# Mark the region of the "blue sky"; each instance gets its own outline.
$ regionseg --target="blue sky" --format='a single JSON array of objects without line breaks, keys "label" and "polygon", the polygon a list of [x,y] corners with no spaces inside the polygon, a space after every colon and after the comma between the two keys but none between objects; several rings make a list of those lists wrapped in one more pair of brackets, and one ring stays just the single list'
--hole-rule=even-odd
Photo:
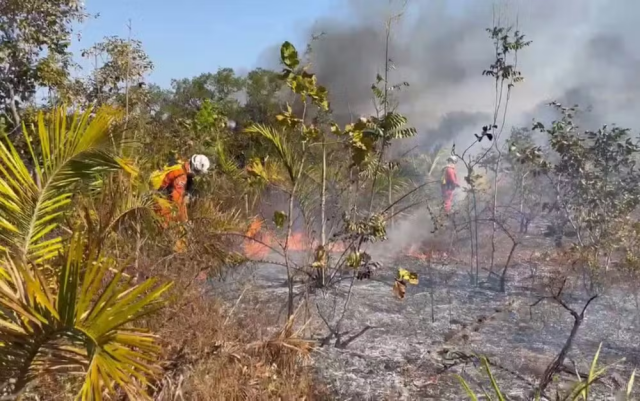
[{"label": "blue sky", "polygon": [[91,14],[101,13],[97,19],[89,19],[78,27],[82,35],[81,42],[73,41],[72,50],[76,53],[107,36],[116,35],[127,38],[128,32],[127,23],[131,18],[133,38],[143,41],[144,48],[154,63],[155,69],[150,80],[163,86],[168,86],[172,78],[190,77],[203,72],[216,71],[220,66],[246,70],[254,67],[266,49],[289,39],[298,46],[304,44],[307,30],[317,18],[330,13],[335,6],[346,2],[338,0],[86,0],[86,8]]}]

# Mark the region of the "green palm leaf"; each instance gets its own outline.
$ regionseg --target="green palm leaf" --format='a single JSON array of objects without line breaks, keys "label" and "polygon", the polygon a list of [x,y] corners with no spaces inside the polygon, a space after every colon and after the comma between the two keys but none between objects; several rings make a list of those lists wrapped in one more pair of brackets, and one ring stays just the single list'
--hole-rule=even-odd
[{"label": "green palm leaf", "polygon": [[216,144],[217,165],[221,172],[227,175],[232,179],[236,180],[240,180],[242,177],[242,171],[236,164],[233,160],[229,159],[224,145],[222,141],[218,141]]},{"label": "green palm leaf", "polygon": [[[61,247],[61,238],[53,233],[60,219],[72,202],[74,184],[84,180],[95,180],[98,174],[123,168],[132,173],[137,173],[124,160],[112,154],[109,150],[111,146],[110,128],[118,119],[119,113],[109,108],[101,108],[92,117],[92,110],[68,116],[65,108],[60,108],[48,115],[39,113],[36,133],[39,145],[37,150],[27,129],[23,125],[23,132],[29,151],[30,160],[24,161],[6,135],[4,143],[0,140],[0,249],[9,250],[17,256],[37,261],[41,261],[55,256]],[[32,175],[27,165],[32,166]]]},{"label": "green palm leaf", "polygon": [[295,156],[293,148],[291,147],[284,134],[271,127],[260,124],[254,124],[247,128],[245,132],[259,135],[268,141],[275,151],[286,170],[291,182],[295,182],[299,166],[299,162]]},{"label": "green palm leaf", "polygon": [[380,127],[386,134],[387,139],[401,139],[415,136],[417,134],[417,130],[413,127],[407,127],[406,125],[408,121],[406,117],[398,113],[390,112],[383,118]]},{"label": "green palm leaf", "polygon": [[79,236],[75,234],[59,269],[56,290],[50,290],[41,272],[15,258],[7,257],[1,268],[9,278],[0,278],[0,349],[0,384],[14,382],[10,392],[17,393],[33,380],[44,374],[67,372],[85,375],[85,381],[78,397],[84,400],[100,400],[105,389],[114,392],[113,383],[117,384],[133,399],[148,399],[143,389],[160,370],[155,362],[159,353],[154,337],[144,329],[133,327],[132,323],[164,306],[162,297],[171,284],[156,286],[154,279],[135,285],[123,279],[122,268],[116,270],[111,259],[87,256],[92,254]]}]

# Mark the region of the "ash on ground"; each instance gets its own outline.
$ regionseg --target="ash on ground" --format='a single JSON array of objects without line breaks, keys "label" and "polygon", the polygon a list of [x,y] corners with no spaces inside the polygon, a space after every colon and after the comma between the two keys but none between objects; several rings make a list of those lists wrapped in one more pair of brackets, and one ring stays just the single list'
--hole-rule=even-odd
[{"label": "ash on ground", "polygon": [[[490,383],[475,357],[465,361],[463,356],[478,355],[486,356],[494,366],[492,370],[506,397],[511,400],[527,400],[532,388],[550,362],[563,346],[574,321],[569,312],[549,299],[532,306],[543,294],[533,286],[530,267],[516,265],[511,269],[505,294],[500,292],[497,280],[490,280],[474,285],[468,267],[449,265],[434,265],[410,257],[387,264],[370,280],[356,281],[352,287],[349,279],[330,292],[317,291],[310,299],[314,316],[310,335],[322,342],[329,333],[325,320],[334,327],[344,312],[339,330],[342,344],[365,330],[345,347],[336,347],[334,339],[318,349],[313,361],[318,376],[332,391],[338,400],[468,400],[455,374],[460,374],[478,394],[484,388],[491,395]],[[566,362],[565,384],[576,380],[576,371],[585,374],[601,342],[600,362],[601,366],[626,358],[610,369],[607,377],[590,390],[592,399],[606,400],[623,387],[640,359],[638,350],[640,314],[632,296],[620,289],[612,288],[603,293],[589,306],[582,326]],[[261,264],[252,268],[247,267],[229,275],[223,282],[212,281],[212,289],[218,297],[234,302],[251,280],[250,294],[245,294],[243,303],[250,305],[256,302],[274,304],[273,310],[285,313],[287,293],[285,268],[281,266]],[[421,278],[418,285],[408,285],[405,298],[400,300],[391,291],[398,266],[417,272]],[[563,300],[579,311],[590,296],[574,289],[574,293],[565,292]],[[345,310],[344,305],[348,297],[349,303]]]}]

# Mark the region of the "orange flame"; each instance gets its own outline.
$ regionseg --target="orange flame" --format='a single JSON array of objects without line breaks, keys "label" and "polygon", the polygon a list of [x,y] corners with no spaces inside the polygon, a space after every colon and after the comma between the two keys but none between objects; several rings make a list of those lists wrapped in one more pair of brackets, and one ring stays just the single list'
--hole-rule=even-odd
[{"label": "orange flame", "polygon": [[269,254],[270,250],[269,246],[271,241],[269,235],[261,235],[260,231],[264,222],[261,219],[257,218],[251,224],[245,235],[248,237],[244,242],[244,253],[247,258],[252,259],[263,259]]},{"label": "orange flame", "polygon": [[[250,259],[263,259],[269,255],[270,251],[270,247],[273,242],[274,235],[266,230],[262,230],[264,221],[262,219],[256,218],[250,225],[245,235],[247,237],[244,241],[243,246],[245,256]],[[296,232],[291,235],[286,243],[289,251],[303,251],[314,250],[321,244],[316,240],[312,241],[302,232]],[[344,252],[347,246],[341,242],[334,242],[327,245],[326,248],[329,252]],[[284,246],[286,242],[282,241],[279,245]]]},{"label": "orange flame", "polygon": [[[270,254],[271,248],[271,244],[275,242],[273,233],[263,229],[264,220],[257,218],[250,225],[246,233],[246,238],[243,245],[245,256],[250,259],[264,259]],[[439,260],[446,259],[450,256],[447,251],[435,249],[439,247],[423,244],[413,244],[406,249],[404,254],[422,261]],[[311,241],[304,232],[297,232],[290,235],[287,245],[289,251],[309,251],[317,249],[320,243],[316,240]],[[326,245],[326,251],[331,252],[340,253],[345,251],[347,248],[346,244],[342,242],[333,242]],[[281,241],[279,246],[284,246],[285,242]]]},{"label": "orange flame", "polygon": [[303,233],[299,232],[297,233],[293,233],[289,238],[287,242],[288,249],[294,251],[302,251],[307,250],[311,248],[307,237]]},{"label": "orange flame", "polygon": [[329,252],[333,252],[340,253],[345,251],[347,247],[346,246],[343,242],[335,242],[328,245],[327,244],[327,249]]},{"label": "orange flame", "polygon": [[438,250],[431,248],[424,251],[422,246],[417,244],[412,244],[405,253],[405,255],[411,257],[424,261],[439,259],[444,259],[448,257],[447,252]]}]

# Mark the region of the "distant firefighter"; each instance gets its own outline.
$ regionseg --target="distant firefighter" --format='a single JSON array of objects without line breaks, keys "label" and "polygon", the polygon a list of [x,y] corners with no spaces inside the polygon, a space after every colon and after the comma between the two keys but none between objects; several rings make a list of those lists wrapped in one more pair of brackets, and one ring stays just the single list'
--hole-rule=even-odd
[{"label": "distant firefighter", "polygon": [[457,179],[456,169],[455,165],[457,162],[457,156],[450,156],[447,160],[447,164],[443,170],[441,185],[444,207],[444,209],[447,214],[450,213],[452,207],[453,197],[455,189],[460,186]]}]

